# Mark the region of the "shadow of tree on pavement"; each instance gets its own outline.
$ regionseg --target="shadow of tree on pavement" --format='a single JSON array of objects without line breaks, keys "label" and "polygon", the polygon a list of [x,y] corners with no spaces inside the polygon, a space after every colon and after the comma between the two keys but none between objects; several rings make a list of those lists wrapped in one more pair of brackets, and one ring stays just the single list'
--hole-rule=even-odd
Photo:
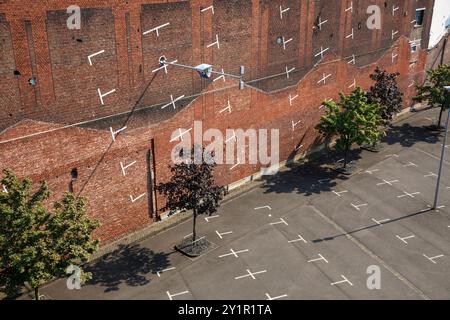
[{"label": "shadow of tree on pavement", "polygon": [[140,286],[149,284],[148,273],[156,274],[158,270],[164,269],[170,266],[168,256],[174,252],[167,253],[161,252],[157,253],[136,243],[135,245],[120,245],[118,249],[108,254],[93,262],[90,266],[86,267],[86,271],[92,273],[92,279],[86,284],[93,285],[98,285],[106,287],[105,292],[115,291],[119,290],[119,285],[124,284],[131,286]]}]

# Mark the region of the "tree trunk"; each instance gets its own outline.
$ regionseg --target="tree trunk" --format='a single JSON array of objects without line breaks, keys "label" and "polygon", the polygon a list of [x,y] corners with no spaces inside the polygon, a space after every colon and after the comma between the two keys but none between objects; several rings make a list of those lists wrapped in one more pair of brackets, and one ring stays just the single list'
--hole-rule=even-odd
[{"label": "tree trunk", "polygon": [[196,223],[197,213],[195,209],[193,211],[193,234],[192,241],[193,243],[196,239]]},{"label": "tree trunk", "polygon": [[35,300],[40,300],[39,289],[39,287],[36,287],[34,288]]},{"label": "tree trunk", "polygon": [[439,129],[441,126],[441,122],[444,109],[444,106],[441,106],[440,111],[439,119],[438,121],[437,128]]},{"label": "tree trunk", "polygon": [[345,150],[344,153],[344,164],[343,168],[346,169],[348,158],[349,144],[346,144]]}]

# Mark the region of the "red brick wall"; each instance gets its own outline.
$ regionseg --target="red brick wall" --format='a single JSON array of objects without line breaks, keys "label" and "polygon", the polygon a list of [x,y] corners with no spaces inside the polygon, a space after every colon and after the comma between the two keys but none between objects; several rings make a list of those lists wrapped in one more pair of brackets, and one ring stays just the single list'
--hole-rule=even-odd
[{"label": "red brick wall", "polygon": [[[411,84],[423,81],[426,57],[425,50],[412,54],[407,37],[422,31],[424,49],[431,11],[427,11],[424,28],[411,31],[410,19],[417,5],[415,1],[376,1],[383,10],[383,30],[369,32],[366,27],[368,0],[353,0],[353,13],[348,11],[351,1],[262,1],[258,0],[150,1],[134,1],[130,5],[118,0],[78,0],[82,10],[82,30],[67,30],[66,25],[68,1],[34,2],[26,7],[18,0],[12,0],[0,6],[0,110],[0,130],[7,129],[0,134],[0,168],[12,168],[21,176],[31,176],[34,180],[47,179],[54,193],[52,200],[60,198],[63,192],[69,190],[71,169],[77,168],[79,176],[73,186],[74,192],[89,197],[89,213],[103,222],[96,235],[105,243],[151,224],[153,215],[151,170],[157,182],[168,180],[171,149],[178,143],[170,142],[172,132],[180,128],[189,129],[195,120],[202,120],[204,129],[280,129],[280,160],[292,158],[298,145],[303,144],[301,154],[319,142],[314,127],[323,112],[318,108],[324,99],[337,98],[339,91],[349,93],[353,84],[367,88],[371,85],[369,75],[377,65],[401,73],[399,81],[406,96],[405,107],[415,90]],[[231,73],[237,73],[240,65],[247,67],[245,78],[252,86],[238,91],[236,80],[216,81],[202,80],[189,70],[169,67],[169,72],[151,73],[158,66],[157,59],[163,54],[184,64],[210,63]],[[229,184],[257,172],[260,166],[243,164],[231,169],[231,164],[217,167],[217,182]],[[161,105],[170,100],[170,94],[175,98],[184,94],[187,99],[161,110]],[[254,80],[285,71],[285,67],[297,69],[288,77],[283,75],[260,81]],[[171,26],[161,29],[159,38],[154,32],[143,36],[144,31],[168,22]],[[104,92],[115,89],[115,93],[105,97],[105,105],[101,106],[97,88]],[[293,39],[284,50],[275,40],[279,36]],[[128,126],[113,142],[109,128],[117,129]],[[30,87],[27,82],[33,73],[38,76],[38,87]],[[100,50],[106,51],[93,59],[93,66],[89,65],[87,56]],[[327,21],[320,30],[313,28],[319,17]],[[330,48],[322,60],[315,56],[322,48]],[[219,35],[220,48],[206,46],[215,41],[215,34]],[[420,6],[431,8],[432,0],[420,0]],[[291,9],[280,18],[279,5]],[[126,165],[136,161],[123,175],[120,164]],[[149,154],[155,154],[156,169],[149,162]],[[214,4],[215,13],[200,10]],[[162,208],[164,199],[157,195],[157,207]],[[230,101],[232,113],[221,112]],[[23,76],[15,78],[11,72],[18,69]],[[289,94],[300,96],[290,105]],[[391,39],[391,30],[400,30],[395,39]],[[392,16],[392,5],[398,6],[397,16]],[[355,65],[348,63],[354,53],[356,57]],[[148,194],[134,202],[130,201],[143,193]],[[354,28],[354,39],[346,38]],[[324,74],[331,76],[324,82],[320,81]],[[293,131],[292,122],[301,122]]]}]

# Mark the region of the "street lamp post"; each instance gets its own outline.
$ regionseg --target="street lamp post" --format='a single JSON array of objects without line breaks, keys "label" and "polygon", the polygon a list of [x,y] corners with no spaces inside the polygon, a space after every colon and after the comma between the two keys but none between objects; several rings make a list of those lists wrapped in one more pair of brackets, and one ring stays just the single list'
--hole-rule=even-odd
[{"label": "street lamp post", "polygon": [[174,62],[169,62],[164,55],[158,59],[161,67],[162,66],[170,65],[178,67],[186,68],[197,71],[202,78],[211,78],[211,74],[217,74],[222,76],[234,78],[239,80],[239,87],[241,91],[245,88],[245,84],[243,78],[245,71],[244,66],[240,66],[240,74],[236,75],[220,72],[213,71],[213,67],[211,65],[203,63],[197,66],[193,66],[185,65]]},{"label": "street lamp post", "polygon": [[[444,134],[443,144],[442,147],[441,156],[438,175],[434,202],[432,210],[436,209],[438,205],[438,201],[440,185],[441,178],[443,166],[445,155],[446,143],[449,129],[450,115],[450,105],[448,109],[448,114],[446,126]],[[445,88],[444,86],[445,91],[444,93],[446,96],[445,103],[449,103],[448,95],[450,94],[450,86],[446,86]]]}]

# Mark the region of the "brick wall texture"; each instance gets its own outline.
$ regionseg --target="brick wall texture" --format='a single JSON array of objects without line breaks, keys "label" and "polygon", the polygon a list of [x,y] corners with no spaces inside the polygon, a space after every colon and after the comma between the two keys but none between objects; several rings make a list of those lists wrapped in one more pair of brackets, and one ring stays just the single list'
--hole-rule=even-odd
[{"label": "brick wall texture", "polygon": [[[66,22],[71,15],[67,9],[74,1],[58,0],[37,1],[9,0],[0,3],[0,169],[11,168],[20,176],[29,176],[36,181],[47,179],[53,192],[52,200],[60,198],[63,192],[70,190],[89,199],[89,213],[103,223],[96,233],[104,244],[152,224],[165,201],[154,192],[154,184],[168,179],[171,150],[179,141],[170,142],[173,131],[191,129],[196,121],[203,121],[203,129],[216,128],[225,133],[225,129],[278,129],[280,133],[280,160],[285,160],[320,143],[315,127],[323,112],[319,107],[324,99],[336,99],[339,92],[349,93],[355,85],[367,89],[371,84],[369,75],[377,65],[390,71],[400,71],[399,83],[405,95],[405,108],[410,106],[415,84],[423,82],[427,56],[428,37],[433,5],[433,0],[194,0],[190,1],[158,0],[79,0],[75,2],[81,9],[81,29],[68,29]],[[218,71],[237,74],[241,65],[245,66],[246,89],[240,91],[234,78],[201,79],[193,70],[171,67],[157,71],[161,55],[185,65],[209,63]],[[259,171],[260,164],[219,165],[216,172],[217,183],[227,185]],[[374,3],[381,9],[381,30],[367,29],[367,8]],[[426,7],[423,26],[414,26],[415,10]],[[411,52],[410,41],[420,39],[417,52]],[[77,169],[79,178],[71,184],[71,169]],[[27,81],[36,76],[37,86],[31,86]],[[156,32],[145,32],[162,25],[167,25]],[[116,90],[103,98],[103,105],[99,95]],[[185,97],[163,108],[170,100]],[[101,51],[90,62],[87,57]],[[110,133],[125,127],[117,136]],[[302,122],[293,129],[292,122]],[[230,102],[231,109],[222,112]],[[291,103],[289,98],[299,95]],[[125,171],[120,167],[130,165]]]}]

